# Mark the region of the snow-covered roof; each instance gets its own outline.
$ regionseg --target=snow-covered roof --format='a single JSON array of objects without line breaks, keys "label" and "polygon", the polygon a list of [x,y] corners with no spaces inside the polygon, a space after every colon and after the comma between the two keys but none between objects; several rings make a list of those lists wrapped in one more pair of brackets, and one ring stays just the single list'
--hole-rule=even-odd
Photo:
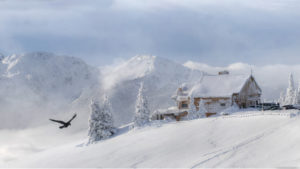
[{"label": "snow-covered roof", "polygon": [[239,93],[243,87],[249,77],[249,75],[234,75],[226,74],[224,75],[207,75],[203,76],[200,82],[190,88],[188,92],[190,96],[197,97],[229,97],[234,93]]},{"label": "snow-covered roof", "polygon": [[188,111],[188,109],[180,109],[179,111],[178,107],[174,106],[175,107],[170,107],[166,109],[159,109],[152,113],[152,115],[159,114],[176,114],[181,113],[185,111]]},{"label": "snow-covered roof", "polygon": [[177,96],[176,99],[178,101],[183,101],[188,100],[189,96]]}]

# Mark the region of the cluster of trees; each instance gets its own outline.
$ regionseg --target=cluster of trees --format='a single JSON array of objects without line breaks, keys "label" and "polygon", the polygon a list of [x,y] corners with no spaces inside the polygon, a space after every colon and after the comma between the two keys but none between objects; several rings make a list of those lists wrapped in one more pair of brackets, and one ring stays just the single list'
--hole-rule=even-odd
[{"label": "cluster of trees", "polygon": [[289,78],[289,82],[288,87],[286,91],[286,93],[282,92],[281,91],[279,102],[282,105],[289,105],[300,104],[300,81],[298,87],[296,90],[294,82],[293,74],[290,74]]},{"label": "cluster of trees", "polygon": [[[93,100],[91,104],[91,113],[89,121],[89,125],[88,138],[89,136],[88,144],[91,144],[101,140],[109,138],[114,135],[117,131],[114,126],[113,117],[113,112],[111,104],[108,97],[106,95],[103,100],[102,104],[97,100]],[[135,115],[133,121],[132,128],[139,128],[149,124],[150,120],[150,111],[148,107],[148,102],[146,96],[145,98],[144,84],[141,82],[136,102]],[[202,117],[206,111],[204,107],[204,103],[202,99],[200,102],[199,109],[197,110],[195,105],[191,104],[188,114],[188,119],[196,119]],[[192,104],[194,101],[192,99]]]},{"label": "cluster of trees", "polygon": [[[114,126],[111,103],[106,95],[101,106],[99,102],[100,101],[94,100],[92,101],[91,106],[91,113],[89,121],[89,125],[88,138],[89,136],[88,144],[94,143],[101,140],[109,138],[117,132],[116,128]],[[141,83],[138,94],[136,103],[136,107],[135,114],[133,122],[133,128],[138,128],[146,125],[149,123],[150,115],[150,111],[148,107],[148,104],[147,99],[144,94],[144,87],[143,83]]]},{"label": "cluster of trees", "polygon": [[116,133],[116,129],[114,126],[112,114],[112,110],[111,105],[107,96],[105,96],[102,107],[101,105],[100,107],[99,101],[95,100],[92,101],[91,106],[91,115],[89,121],[89,130],[88,134],[89,138],[88,144],[93,143],[103,139],[106,139],[110,137],[114,134]]}]

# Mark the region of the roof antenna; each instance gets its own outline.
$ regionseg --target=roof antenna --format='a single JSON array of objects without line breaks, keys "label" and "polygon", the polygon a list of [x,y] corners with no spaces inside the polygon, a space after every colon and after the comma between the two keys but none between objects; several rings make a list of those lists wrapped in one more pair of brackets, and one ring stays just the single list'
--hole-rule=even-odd
[{"label": "roof antenna", "polygon": [[253,73],[252,65],[250,67],[251,71],[251,75],[252,77]]}]

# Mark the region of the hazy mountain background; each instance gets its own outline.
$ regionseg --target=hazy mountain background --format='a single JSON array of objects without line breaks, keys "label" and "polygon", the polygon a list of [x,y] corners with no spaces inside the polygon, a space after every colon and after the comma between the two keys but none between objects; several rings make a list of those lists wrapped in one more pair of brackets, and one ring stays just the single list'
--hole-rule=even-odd
[{"label": "hazy mountain background", "polygon": [[16,128],[40,125],[49,123],[48,117],[67,118],[75,112],[80,113],[80,122],[79,128],[83,129],[87,127],[86,123],[89,115],[89,106],[92,98],[102,98],[105,93],[110,97],[114,111],[115,122],[117,126],[131,122],[134,113],[136,96],[140,82],[144,82],[151,112],[160,108],[166,108],[176,103],[170,98],[180,84],[187,82],[197,82],[201,77],[203,73],[215,74],[219,71],[224,70],[228,70],[233,74],[251,74],[251,70],[263,90],[263,99],[270,101],[276,100],[279,96],[280,92],[285,90],[289,73],[295,72],[296,79],[299,78],[297,72],[300,72],[300,66],[276,65],[256,66],[243,63],[235,63],[225,67],[214,67],[206,64],[189,61],[182,63],[178,63],[164,58],[149,55],[135,56],[128,60],[112,65],[101,67],[94,67],[87,64],[82,60],[78,58],[66,56],[61,56],[50,53],[37,52],[37,53],[18,54],[1,57],[0,72],[0,104],[1,108],[0,113],[0,128]]}]

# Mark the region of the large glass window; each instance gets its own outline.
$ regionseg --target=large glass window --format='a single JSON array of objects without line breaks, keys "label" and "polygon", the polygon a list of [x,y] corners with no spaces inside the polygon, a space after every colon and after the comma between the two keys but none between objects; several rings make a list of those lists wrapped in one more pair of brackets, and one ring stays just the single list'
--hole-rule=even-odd
[{"label": "large glass window", "polygon": [[182,103],[181,107],[184,108],[188,108],[188,104],[186,103]]}]

